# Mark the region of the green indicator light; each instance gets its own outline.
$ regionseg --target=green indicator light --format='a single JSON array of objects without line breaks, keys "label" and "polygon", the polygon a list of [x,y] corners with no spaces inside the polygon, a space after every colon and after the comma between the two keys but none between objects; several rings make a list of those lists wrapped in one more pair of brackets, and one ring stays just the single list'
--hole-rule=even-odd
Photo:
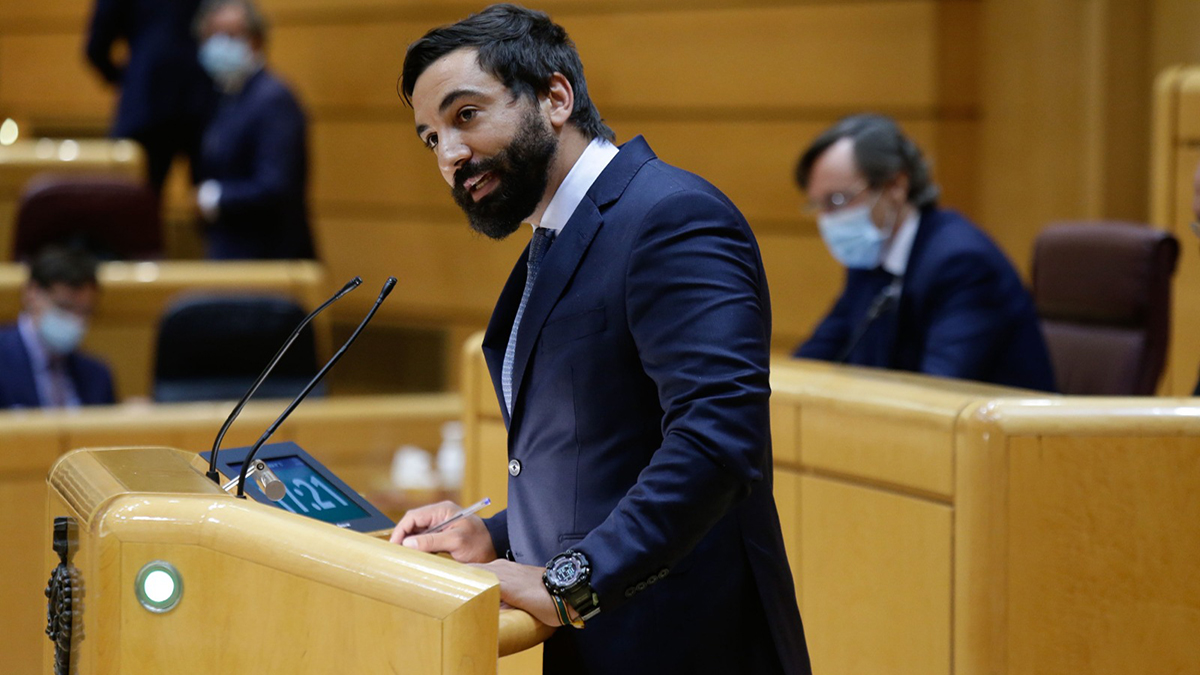
[{"label": "green indicator light", "polygon": [[135,592],[140,604],[151,612],[160,613],[168,612],[178,604],[183,591],[182,578],[174,566],[167,562],[159,560],[148,563],[141,568],[135,582]]}]

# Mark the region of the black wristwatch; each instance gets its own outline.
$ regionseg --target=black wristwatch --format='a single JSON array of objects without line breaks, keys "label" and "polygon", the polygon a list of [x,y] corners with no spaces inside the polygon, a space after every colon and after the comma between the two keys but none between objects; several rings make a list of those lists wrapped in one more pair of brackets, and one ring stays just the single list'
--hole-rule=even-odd
[{"label": "black wristwatch", "polygon": [[[599,598],[590,585],[591,569],[590,563],[581,552],[571,549],[552,558],[546,565],[543,582],[547,590],[555,600],[563,625],[569,624],[577,628],[582,628],[584,623],[600,613]],[[578,620],[571,620],[561,603],[566,602],[578,615]]]}]

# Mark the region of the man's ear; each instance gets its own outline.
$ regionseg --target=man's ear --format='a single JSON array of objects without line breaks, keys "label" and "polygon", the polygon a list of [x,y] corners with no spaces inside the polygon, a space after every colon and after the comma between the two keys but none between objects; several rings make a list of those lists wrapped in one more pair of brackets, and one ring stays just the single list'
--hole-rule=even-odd
[{"label": "man's ear", "polygon": [[901,172],[896,175],[887,186],[886,190],[895,201],[903,203],[907,202],[910,184],[909,176],[905,173]]},{"label": "man's ear", "polygon": [[551,124],[556,130],[562,128],[567,122],[570,117],[574,107],[574,93],[571,84],[563,74],[556,72],[550,77],[547,93],[540,100],[543,111],[548,117]]}]

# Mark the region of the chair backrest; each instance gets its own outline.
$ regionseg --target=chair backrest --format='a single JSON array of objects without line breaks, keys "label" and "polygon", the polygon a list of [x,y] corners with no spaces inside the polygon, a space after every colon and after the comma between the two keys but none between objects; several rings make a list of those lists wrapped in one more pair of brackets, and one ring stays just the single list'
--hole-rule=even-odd
[{"label": "chair backrest", "polygon": [[162,257],[163,239],[158,199],[146,185],[129,177],[105,175],[67,175],[41,174],[29,180],[22,193],[17,210],[13,252],[16,260],[28,259],[49,244],[72,244],[84,246],[103,259],[149,259]]},{"label": "chair backrest", "polygon": [[1172,234],[1136,223],[1099,222],[1095,223],[1066,223],[1049,226],[1038,235],[1033,256],[1033,293],[1053,363],[1059,390],[1066,395],[1153,395],[1164,367],[1170,331],[1171,282],[1179,252],[1178,242]]},{"label": "chair backrest", "polygon": [[[154,399],[158,402],[228,400],[240,398],[307,313],[293,299],[271,295],[190,295],[172,303],[161,320],[158,336],[154,382]],[[311,325],[306,327],[257,392],[256,397],[294,397],[318,370],[314,335]]]}]

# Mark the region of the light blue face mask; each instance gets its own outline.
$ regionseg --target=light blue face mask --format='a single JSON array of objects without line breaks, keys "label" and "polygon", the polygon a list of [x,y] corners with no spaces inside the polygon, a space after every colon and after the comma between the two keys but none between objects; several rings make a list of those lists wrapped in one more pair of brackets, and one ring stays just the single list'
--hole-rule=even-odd
[{"label": "light blue face mask", "polygon": [[48,349],[57,356],[63,356],[75,351],[81,343],[86,331],[86,324],[83,319],[75,315],[52,306],[44,312],[39,319],[37,328],[40,337]]},{"label": "light blue face mask", "polygon": [[253,51],[246,40],[219,33],[209,38],[201,45],[198,57],[201,65],[210,76],[223,88],[228,89],[235,88],[253,73],[257,65],[257,61]]},{"label": "light blue face mask", "polygon": [[834,258],[846,267],[852,269],[871,269],[880,263],[883,245],[890,234],[877,228],[871,218],[871,212],[879,197],[861,206],[842,209],[832,213],[823,213],[818,216],[818,226],[824,242]]}]

